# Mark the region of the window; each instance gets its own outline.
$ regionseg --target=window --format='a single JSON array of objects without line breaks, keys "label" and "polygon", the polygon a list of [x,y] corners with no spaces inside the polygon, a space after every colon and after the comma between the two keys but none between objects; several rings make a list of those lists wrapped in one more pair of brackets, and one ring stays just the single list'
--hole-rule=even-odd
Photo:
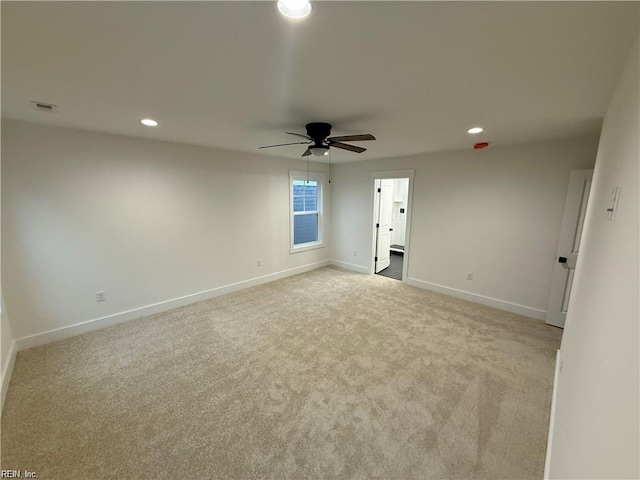
[{"label": "window", "polygon": [[322,238],[323,228],[323,212],[322,197],[323,175],[318,173],[290,172],[290,210],[291,214],[290,241],[290,253],[296,252],[325,246]]}]

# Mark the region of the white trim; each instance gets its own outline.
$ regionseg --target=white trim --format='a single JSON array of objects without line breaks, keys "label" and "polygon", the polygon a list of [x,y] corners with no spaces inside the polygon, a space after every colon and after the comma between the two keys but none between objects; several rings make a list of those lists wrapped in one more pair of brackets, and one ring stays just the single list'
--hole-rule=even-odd
[{"label": "white trim", "polygon": [[9,352],[9,357],[7,362],[5,366],[2,371],[1,388],[0,415],[4,406],[5,400],[10,382],[16,358],[17,350],[17,345],[16,340],[12,340]]},{"label": "white trim", "polygon": [[412,278],[408,278],[405,282],[409,285],[425,289],[488,306],[509,312],[540,320],[545,320],[546,311],[502,300],[477,294],[456,289]]},{"label": "white trim", "polygon": [[326,260],[302,266],[227,285],[169,300],[103,317],[82,322],[41,333],[16,339],[17,349],[21,350],[54,342],[92,331],[101,329],[131,320],[162,312],[247,288],[327,266],[330,262]]},{"label": "white trim", "polygon": [[294,247],[290,247],[289,253],[292,254],[307,251],[316,249],[325,248],[326,244],[319,242],[308,242],[310,243],[300,244],[299,245]]},{"label": "white trim", "polygon": [[[326,247],[324,239],[325,231],[325,213],[326,209],[325,200],[326,174],[319,172],[311,172],[289,170],[289,218],[289,253],[293,254],[301,252]],[[318,182],[319,188],[316,211],[294,212],[293,205],[293,180],[304,181],[306,180]],[[294,219],[296,215],[303,215],[306,214],[318,214],[318,240],[314,242],[310,242],[298,245],[294,245]]]},{"label": "white trim", "polygon": [[405,241],[403,257],[403,262],[402,281],[408,284],[408,269],[410,254],[411,232],[413,204],[413,197],[415,169],[407,169],[405,170],[379,171],[371,173],[371,178],[373,182],[373,187],[371,191],[370,204],[373,215],[371,234],[372,253],[368,270],[369,274],[375,274],[375,263],[374,258],[376,250],[377,230],[375,227],[377,221],[376,196],[376,180],[402,178],[400,179],[409,178],[406,213],[405,234]]},{"label": "white trim", "polygon": [[554,380],[550,413],[549,427],[545,461],[544,476],[543,475],[544,480],[548,480],[551,461],[552,444],[554,425],[558,384],[562,366],[562,360],[561,351],[559,348],[557,351],[555,369]]},{"label": "white trim", "polygon": [[337,267],[352,271],[359,273],[368,274],[369,272],[368,267],[350,263],[337,260],[330,260],[330,264]]},{"label": "white trim", "polygon": [[413,179],[415,176],[415,169],[406,169],[404,170],[399,170],[379,171],[371,172],[371,179],[385,179],[408,178]]}]

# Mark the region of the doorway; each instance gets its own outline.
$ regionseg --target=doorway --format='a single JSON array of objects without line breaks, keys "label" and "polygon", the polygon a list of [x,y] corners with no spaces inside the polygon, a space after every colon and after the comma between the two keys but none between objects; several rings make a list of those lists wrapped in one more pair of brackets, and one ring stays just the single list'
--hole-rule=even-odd
[{"label": "doorway", "polygon": [[409,200],[409,190],[410,178],[375,178],[374,183],[374,246],[373,271],[377,274],[402,281],[404,277],[407,246],[407,235]]}]

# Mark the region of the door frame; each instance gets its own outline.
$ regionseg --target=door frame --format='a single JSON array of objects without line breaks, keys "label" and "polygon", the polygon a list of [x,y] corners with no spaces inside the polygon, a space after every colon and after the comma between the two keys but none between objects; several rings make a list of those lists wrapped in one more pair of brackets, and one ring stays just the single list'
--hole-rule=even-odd
[{"label": "door frame", "polygon": [[[560,232],[555,254],[554,262],[547,301],[545,317],[545,323],[560,328],[564,328],[567,312],[562,310],[564,304],[568,303],[573,286],[573,278],[575,274],[575,265],[570,267],[571,256],[578,257],[587,206],[590,199],[594,169],[571,170],[563,211]],[[568,268],[559,263],[559,256],[567,256],[565,263]],[[589,183],[585,199],[585,181]],[[571,280],[568,296],[567,294],[567,286]],[[559,289],[564,284],[564,290]]]},{"label": "door frame", "polygon": [[405,170],[399,170],[379,171],[371,172],[370,179],[370,196],[371,228],[370,235],[371,253],[369,257],[369,273],[373,275],[375,272],[375,264],[374,259],[376,248],[376,227],[377,217],[376,219],[375,195],[376,191],[375,180],[394,179],[408,179],[407,206],[407,213],[405,235],[405,242],[403,260],[402,282],[406,282],[408,275],[408,269],[410,250],[412,211],[413,186],[415,174],[415,169],[407,169]]}]

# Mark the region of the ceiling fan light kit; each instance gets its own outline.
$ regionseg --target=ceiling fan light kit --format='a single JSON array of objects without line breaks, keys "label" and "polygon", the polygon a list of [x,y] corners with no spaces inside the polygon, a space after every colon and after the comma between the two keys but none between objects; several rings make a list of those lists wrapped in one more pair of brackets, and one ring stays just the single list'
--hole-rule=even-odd
[{"label": "ceiling fan light kit", "polygon": [[307,135],[291,132],[284,133],[307,139],[303,142],[295,142],[283,144],[278,144],[258,147],[259,149],[277,147],[289,145],[304,144],[310,145],[302,155],[303,157],[311,155],[320,156],[324,156],[329,154],[329,149],[333,147],[357,153],[361,153],[367,150],[364,148],[342,142],[377,140],[372,134],[363,134],[329,137],[331,131],[332,125],[324,122],[310,122],[306,126]]},{"label": "ceiling fan light kit", "polygon": [[311,146],[313,147],[309,147],[309,149],[314,156],[327,156],[329,153],[329,146]]}]

